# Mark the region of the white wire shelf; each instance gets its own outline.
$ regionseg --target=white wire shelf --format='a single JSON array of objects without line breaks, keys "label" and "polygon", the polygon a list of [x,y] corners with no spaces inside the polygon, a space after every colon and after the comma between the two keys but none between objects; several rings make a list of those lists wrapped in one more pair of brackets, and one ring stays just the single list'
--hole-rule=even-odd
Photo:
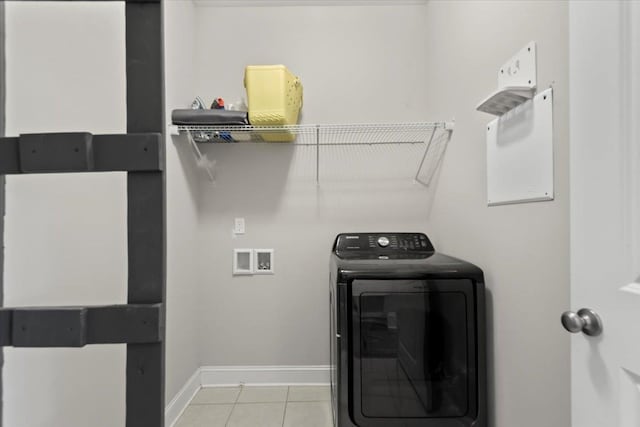
[{"label": "white wire shelf", "polygon": [[453,128],[452,124],[444,122],[426,122],[422,123],[364,124],[293,125],[272,127],[252,126],[178,126],[178,131],[187,132],[199,143],[262,142],[293,143],[297,145],[374,144],[394,144],[421,143],[428,139],[433,130]]},{"label": "white wire shelf", "polygon": [[215,180],[214,162],[209,161],[199,148],[198,144],[244,144],[248,143],[285,144],[296,146],[316,146],[316,182],[319,183],[320,159],[320,146],[337,146],[424,145],[424,152],[418,160],[417,170],[414,178],[416,182],[428,186],[441,160],[454,127],[453,122],[414,122],[409,123],[297,125],[272,127],[248,126],[178,125],[177,130],[181,133],[186,134],[197,158],[198,164],[204,166],[211,181]]}]

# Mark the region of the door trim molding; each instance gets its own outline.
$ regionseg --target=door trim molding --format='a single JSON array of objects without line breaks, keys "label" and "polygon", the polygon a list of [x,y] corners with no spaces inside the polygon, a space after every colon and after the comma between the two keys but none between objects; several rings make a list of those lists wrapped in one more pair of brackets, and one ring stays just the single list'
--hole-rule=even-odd
[{"label": "door trim molding", "polygon": [[639,218],[640,212],[640,150],[637,142],[640,135],[637,118],[640,113],[640,108],[638,104],[640,83],[640,53],[640,28],[633,22],[640,22],[640,8],[637,2],[619,1],[619,64],[616,64],[619,77],[618,96],[620,100],[619,111],[619,122],[610,124],[604,123],[600,126],[618,126],[620,130],[619,137],[621,141],[620,159],[621,171],[621,188],[624,196],[621,201],[623,217],[623,238],[627,247],[631,248],[631,253],[625,261],[629,271],[624,272],[629,275],[630,280],[637,280],[640,275],[640,232]]}]

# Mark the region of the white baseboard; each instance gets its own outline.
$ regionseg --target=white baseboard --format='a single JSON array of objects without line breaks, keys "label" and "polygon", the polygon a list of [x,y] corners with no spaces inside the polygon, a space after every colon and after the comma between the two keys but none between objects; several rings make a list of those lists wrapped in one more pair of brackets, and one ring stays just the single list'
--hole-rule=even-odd
[{"label": "white baseboard", "polygon": [[168,427],[172,427],[187,407],[195,395],[201,388],[201,368],[198,368],[194,374],[187,381],[180,391],[176,395],[166,407],[165,412],[165,425]]},{"label": "white baseboard", "polygon": [[330,379],[329,372],[330,366],[320,365],[318,366],[205,366],[201,368],[201,383],[203,387],[244,384],[247,385],[281,385],[304,384],[308,385],[317,384],[329,384]]},{"label": "white baseboard", "polygon": [[198,369],[165,408],[165,423],[166,427],[172,427],[185,410],[201,387],[249,385],[328,385],[330,381],[330,367],[325,365],[315,366],[205,366]]}]

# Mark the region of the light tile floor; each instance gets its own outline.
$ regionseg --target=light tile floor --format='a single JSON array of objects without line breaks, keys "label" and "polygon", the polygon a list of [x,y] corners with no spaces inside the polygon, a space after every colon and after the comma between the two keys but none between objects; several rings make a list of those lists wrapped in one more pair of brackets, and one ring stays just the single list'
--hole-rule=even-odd
[{"label": "light tile floor", "polygon": [[311,427],[333,427],[330,402],[330,391],[329,386],[240,386],[238,387],[222,387],[204,388],[199,391],[174,427]]}]

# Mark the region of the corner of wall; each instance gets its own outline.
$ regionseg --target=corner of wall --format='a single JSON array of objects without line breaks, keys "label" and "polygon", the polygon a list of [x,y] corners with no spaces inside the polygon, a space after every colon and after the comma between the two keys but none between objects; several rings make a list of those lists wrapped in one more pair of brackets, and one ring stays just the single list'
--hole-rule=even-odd
[{"label": "corner of wall", "polygon": [[[184,399],[190,400],[188,395],[193,387],[193,371],[199,372],[201,361],[198,329],[200,278],[198,255],[198,216],[199,180],[193,165],[194,160],[190,149],[182,136],[173,136],[167,133],[166,146],[167,178],[167,334],[166,397],[168,414],[175,410]],[[163,0],[165,60],[165,115],[167,124],[171,124],[171,110],[188,104],[194,92],[192,73],[195,15],[193,1]]]}]

